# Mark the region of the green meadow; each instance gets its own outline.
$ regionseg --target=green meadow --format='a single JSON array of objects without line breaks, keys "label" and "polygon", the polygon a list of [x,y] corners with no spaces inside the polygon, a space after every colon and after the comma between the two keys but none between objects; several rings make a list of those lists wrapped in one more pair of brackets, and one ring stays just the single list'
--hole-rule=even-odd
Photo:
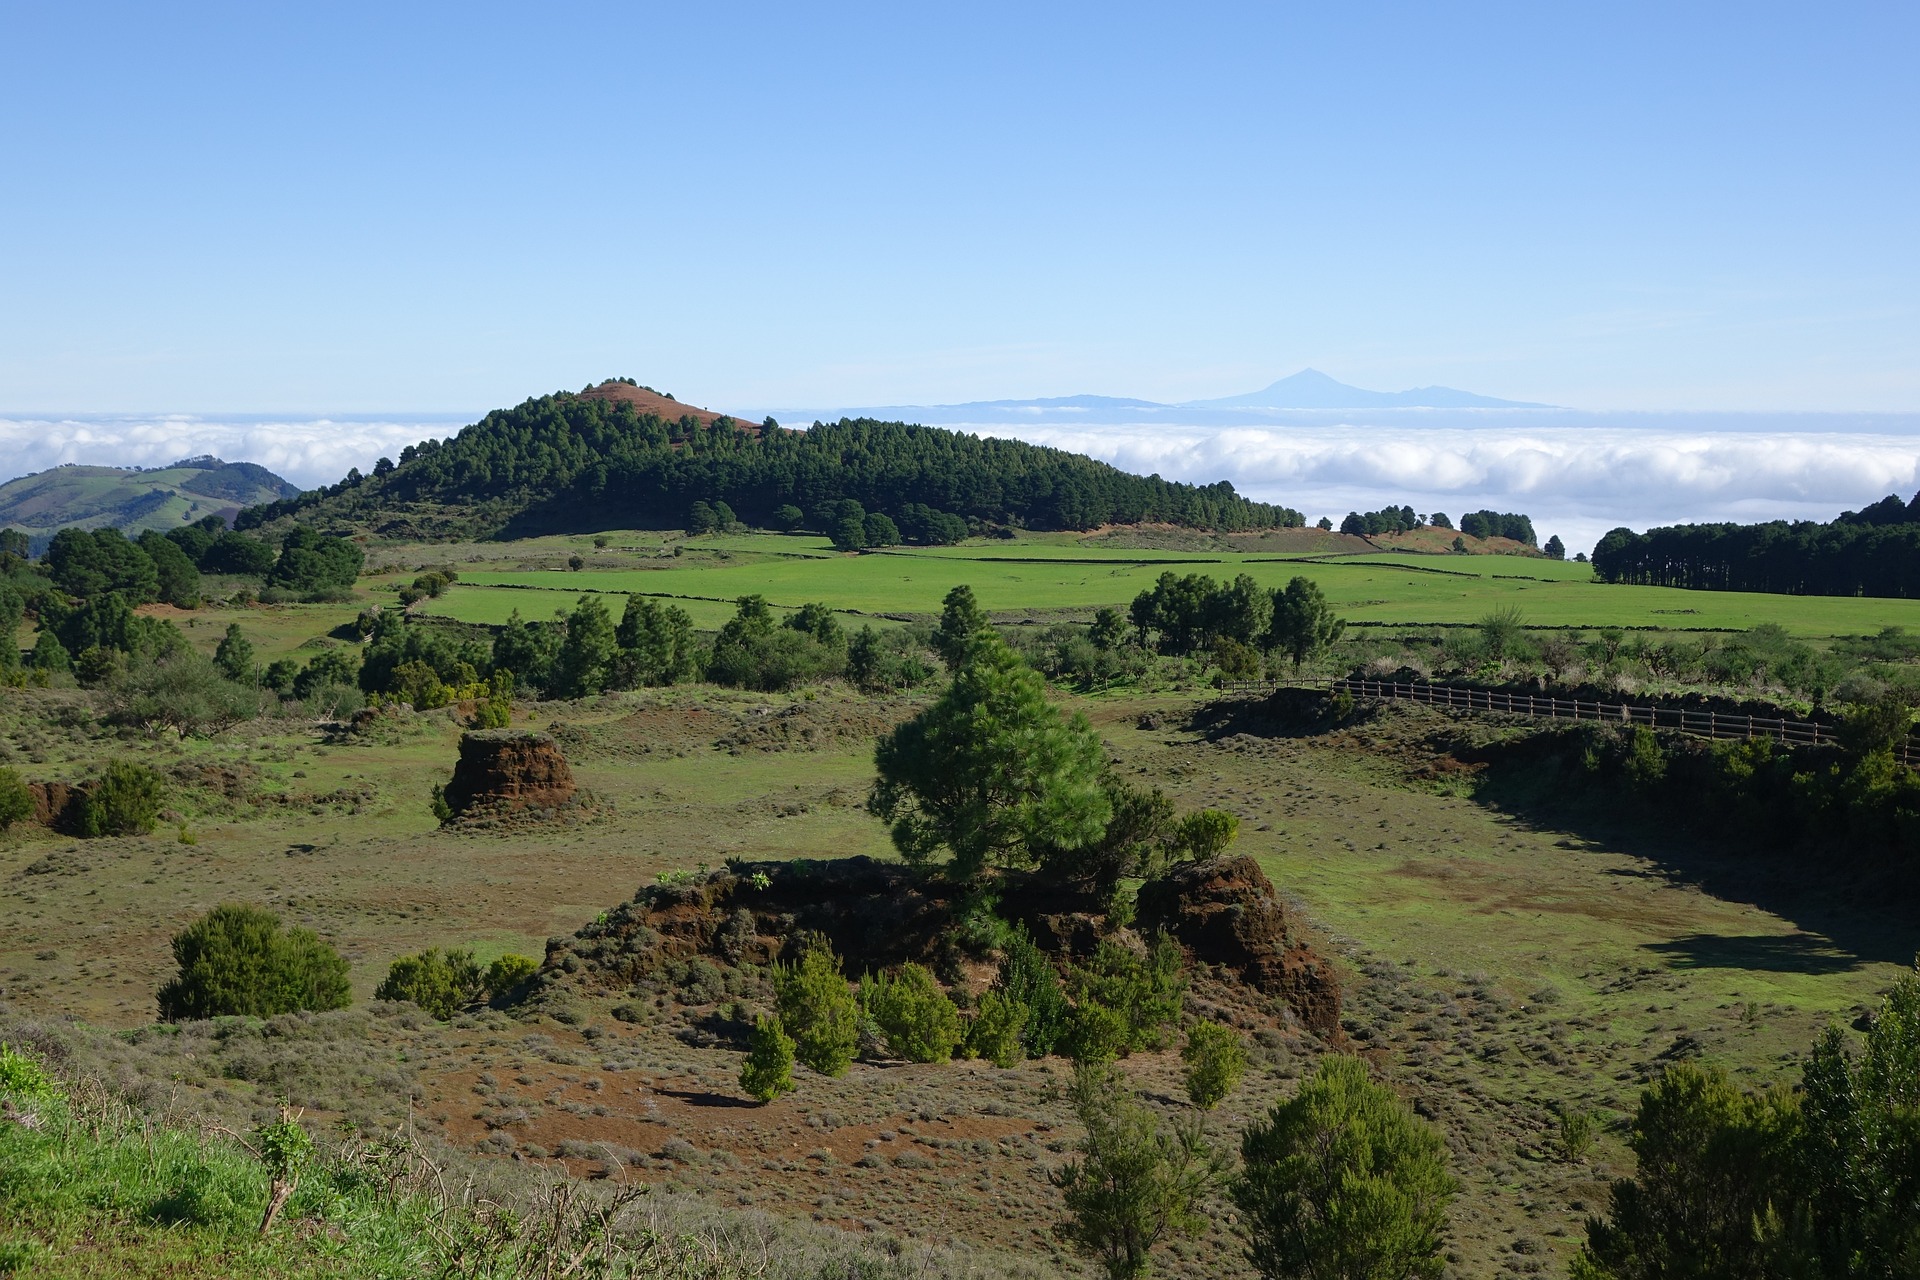
[{"label": "green meadow", "polygon": [[585,556],[583,568],[502,568],[498,559],[462,573],[460,584],[424,611],[464,622],[498,624],[516,607],[527,617],[546,616],[582,592],[678,597],[702,628],[716,626],[730,613],[728,602],[751,593],[790,609],[814,599],[853,613],[932,616],[952,586],[968,583],[984,607],[999,614],[1084,616],[1103,606],[1123,608],[1163,572],[1202,573],[1224,579],[1244,572],[1265,586],[1279,587],[1298,574],[1312,579],[1351,623],[1397,626],[1472,624],[1494,609],[1517,607],[1529,627],[1743,630],[1769,622],[1808,639],[1868,634],[1892,624],[1920,630],[1920,600],[1786,596],[1600,584],[1585,564],[1503,555],[1431,555],[1293,556],[1231,552],[1189,553],[1118,549],[1049,539],[858,554],[836,554],[817,536],[735,535],[686,541],[679,556],[657,556],[641,567],[617,545]]}]

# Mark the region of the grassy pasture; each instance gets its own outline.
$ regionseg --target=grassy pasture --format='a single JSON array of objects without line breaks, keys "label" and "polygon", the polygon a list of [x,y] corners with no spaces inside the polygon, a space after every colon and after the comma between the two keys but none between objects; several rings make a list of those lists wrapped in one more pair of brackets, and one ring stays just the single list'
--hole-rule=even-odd
[{"label": "grassy pasture", "polygon": [[[998,612],[1089,612],[1101,606],[1123,607],[1164,571],[1205,573],[1222,578],[1245,572],[1266,586],[1280,587],[1297,574],[1313,579],[1351,622],[1393,625],[1471,624],[1498,607],[1518,607],[1531,627],[1741,629],[1772,622],[1809,639],[1872,633],[1889,624],[1920,630],[1920,601],[1787,596],[1598,584],[1585,565],[1511,556],[1403,557],[1386,554],[1309,558],[1233,553],[1162,553],[1026,542],[851,555],[823,554],[819,539],[734,534],[726,539],[698,539],[701,556],[659,559],[660,567],[504,570],[489,567],[463,571],[462,582],[426,611],[467,622],[498,623],[516,606],[528,617],[547,613],[528,589],[551,591],[558,606],[583,591],[689,597],[721,602],[756,592],[789,609],[811,600],[866,613],[936,614],[947,590],[967,582],[987,609]],[[723,606],[695,613],[699,626],[716,625],[729,611]]]}]

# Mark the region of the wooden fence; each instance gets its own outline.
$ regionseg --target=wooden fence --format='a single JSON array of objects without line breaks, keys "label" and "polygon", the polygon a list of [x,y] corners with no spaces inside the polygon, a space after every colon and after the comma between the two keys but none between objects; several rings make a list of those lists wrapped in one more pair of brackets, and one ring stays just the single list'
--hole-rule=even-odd
[{"label": "wooden fence", "polygon": [[[1404,700],[1456,710],[1556,719],[1587,720],[1671,729],[1699,736],[1721,739],[1769,738],[1793,745],[1817,745],[1836,741],[1834,726],[1811,722],[1675,707],[1604,703],[1438,684],[1342,678],[1331,681],[1331,691],[1345,691],[1356,697]],[[1265,694],[1281,687],[1278,683],[1263,681],[1224,682],[1223,692],[1242,694]],[[1897,754],[1910,766],[1920,759],[1920,743],[1909,735]]]}]

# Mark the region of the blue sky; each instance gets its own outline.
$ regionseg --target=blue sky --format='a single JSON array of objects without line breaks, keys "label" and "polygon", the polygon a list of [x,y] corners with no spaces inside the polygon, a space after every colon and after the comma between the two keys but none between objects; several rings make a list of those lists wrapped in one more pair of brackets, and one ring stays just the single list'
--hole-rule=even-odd
[{"label": "blue sky", "polygon": [[466,412],[620,373],[710,405],[912,403],[1090,392],[1173,400],[1246,391],[1308,364],[1365,387],[1449,384],[1501,396],[1602,409],[1920,410],[1920,251],[1916,236],[1920,8],[1909,4],[1041,6],[121,6],[9,3],[0,12],[0,406],[12,413]]}]

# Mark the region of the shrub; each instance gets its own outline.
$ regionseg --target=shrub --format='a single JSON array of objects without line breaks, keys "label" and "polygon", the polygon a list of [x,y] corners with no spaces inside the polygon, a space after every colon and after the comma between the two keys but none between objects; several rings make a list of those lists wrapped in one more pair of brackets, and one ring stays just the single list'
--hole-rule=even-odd
[{"label": "shrub", "polygon": [[1181,1056],[1187,1068],[1185,1080],[1189,1098],[1200,1110],[1211,1110],[1227,1097],[1238,1083],[1246,1064],[1246,1052],[1241,1037],[1229,1027],[1210,1021],[1202,1021],[1191,1028]]},{"label": "shrub", "polygon": [[962,1037],[958,1009],[926,968],[910,962],[895,976],[873,975],[861,983],[861,1003],[878,1025],[891,1053],[914,1062],[931,1063],[948,1061]]},{"label": "shrub", "polygon": [[1081,1252],[1098,1260],[1112,1280],[1126,1280],[1148,1274],[1152,1249],[1170,1237],[1196,1235],[1208,1222],[1197,1210],[1218,1175],[1196,1126],[1163,1127],[1152,1112],[1127,1095],[1110,1068],[1083,1066],[1076,1071],[1072,1100],[1087,1134],[1079,1146],[1079,1156],[1051,1176],[1070,1216],[1055,1229]]},{"label": "shrub", "polygon": [[1109,1062],[1127,1051],[1129,1037],[1126,1020],[1119,1011],[1102,1004],[1088,1001],[1074,1006],[1070,1011],[1059,1040],[1059,1046],[1076,1064],[1100,1064]]},{"label": "shrub", "polygon": [[249,905],[231,904],[218,907],[174,936],[171,944],[180,972],[159,991],[160,1014],[166,1022],[237,1014],[260,1017],[304,1010],[320,1011],[347,1007],[350,996],[347,961],[308,929],[284,929],[275,913]]},{"label": "shrub", "polygon": [[843,1075],[853,1059],[858,1039],[858,1011],[854,995],[841,970],[840,962],[830,949],[821,944],[806,951],[797,964],[780,968],[776,977],[779,1021],[794,1039],[796,1059],[816,1071],[829,1076]]},{"label": "shrub", "polygon": [[420,954],[400,957],[392,963],[387,977],[375,991],[376,999],[395,1001],[411,1001],[437,1019],[449,1020],[464,1006],[479,1001],[486,992],[485,975],[470,950],[429,948]]},{"label": "shrub", "polygon": [[1457,1187],[1445,1168],[1445,1144],[1392,1091],[1370,1080],[1364,1061],[1331,1055],[1322,1060],[1294,1098],[1275,1106],[1266,1119],[1246,1129],[1242,1139],[1243,1172],[1232,1193],[1252,1240],[1248,1255],[1262,1277],[1342,1276],[1437,1279],[1441,1274],[1446,1209]]},{"label": "shrub", "polygon": [[487,968],[484,979],[484,986],[489,999],[499,1000],[530,978],[538,971],[539,962],[531,957],[514,953],[507,953],[495,959]]},{"label": "shrub", "polygon": [[244,686],[223,675],[218,665],[191,649],[154,658],[139,653],[128,660],[113,687],[112,716],[118,722],[140,727],[148,731],[171,730],[183,737],[218,732],[259,715],[264,700],[250,673]]},{"label": "shrub", "polygon": [[1044,1057],[1053,1052],[1065,1031],[1070,1010],[1057,973],[1052,962],[1034,943],[1023,927],[1016,929],[1004,948],[995,988],[1026,1011],[1020,1036],[1022,1048],[1030,1057]]},{"label": "shrub", "polygon": [[0,767],[0,830],[10,829],[15,823],[32,818],[34,806],[32,796],[26,784],[12,768]]},{"label": "shrub", "polygon": [[792,1077],[796,1046],[794,1040],[786,1034],[778,1018],[762,1016],[758,1021],[751,1035],[749,1052],[742,1066],[740,1077],[741,1088],[749,1095],[764,1104],[797,1087]]},{"label": "shrub", "polygon": [[88,838],[116,835],[148,834],[153,830],[165,797],[164,781],[159,773],[147,766],[130,761],[116,760],[108,764],[101,779],[83,791],[77,818],[78,834]]},{"label": "shrub", "polygon": [[1029,1007],[996,987],[984,993],[978,1003],[977,1015],[969,1032],[968,1047],[974,1055],[1002,1068],[1012,1067],[1025,1057],[1022,1038],[1029,1015]]},{"label": "shrub", "polygon": [[1099,1047],[1097,1042],[1084,1042],[1084,1036],[1097,1030],[1102,1037],[1108,1034],[1105,1019],[1093,1011],[1104,1008],[1116,1016],[1122,1029],[1116,1049],[1119,1054],[1159,1047],[1165,1042],[1166,1028],[1177,1019],[1185,983],[1179,945],[1161,934],[1144,958],[1113,942],[1103,940],[1085,966],[1073,966],[1068,975],[1068,990],[1074,1001],[1076,1035],[1087,1049]]},{"label": "shrub", "polygon": [[1237,835],[1239,820],[1236,815],[1224,811],[1208,809],[1184,815],[1176,825],[1173,840],[1196,860],[1204,861],[1219,855],[1233,842]]},{"label": "shrub", "polygon": [[0,1093],[27,1100],[59,1097],[62,1091],[36,1060],[12,1048],[4,1043],[0,1043]]}]

